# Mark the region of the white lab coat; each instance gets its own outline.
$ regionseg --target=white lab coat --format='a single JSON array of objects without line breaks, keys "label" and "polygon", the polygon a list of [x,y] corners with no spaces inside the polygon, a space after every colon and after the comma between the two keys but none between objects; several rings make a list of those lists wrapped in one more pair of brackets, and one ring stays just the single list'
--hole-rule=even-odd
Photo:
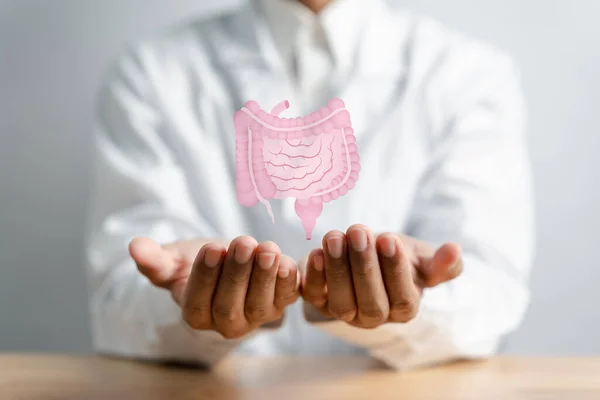
[{"label": "white lab coat", "polygon": [[[533,238],[531,180],[526,150],[524,104],[515,65],[505,52],[465,37],[429,19],[389,8],[383,1],[339,0],[326,8],[322,21],[337,68],[322,92],[311,97],[310,85],[295,84],[284,42],[295,38],[294,22],[300,27],[308,17],[266,0],[267,11],[256,2],[224,14],[190,22],[134,46],[109,70],[98,100],[94,188],[88,249],[88,266],[94,341],[97,351],[127,356],[215,363],[232,350],[254,354],[367,352],[399,370],[457,359],[492,355],[503,338],[520,324],[528,303],[527,279],[532,259]],[[321,236],[331,229],[344,230],[353,223],[364,223],[376,232],[388,231],[408,234],[435,245],[451,240],[463,245],[465,272],[453,281],[425,291],[417,318],[406,324],[386,324],[374,330],[361,330],[337,321],[312,325],[303,320],[301,300],[287,309],[284,326],[273,331],[262,330],[239,340],[229,341],[212,332],[193,332],[181,321],[180,312],[166,291],[154,287],[138,273],[127,252],[127,244],[135,235],[149,236],[162,243],[192,238],[254,236],[258,241],[274,240],[284,252],[299,259],[319,244]],[[316,110],[334,95],[343,99],[352,117],[362,166],[358,183],[347,195],[325,205],[310,241],[306,241],[291,199],[272,201],[275,225],[261,204],[248,209],[237,202],[235,191],[235,151],[233,115],[247,100],[255,100],[266,110],[287,98],[291,106],[284,116],[300,116]]]}]

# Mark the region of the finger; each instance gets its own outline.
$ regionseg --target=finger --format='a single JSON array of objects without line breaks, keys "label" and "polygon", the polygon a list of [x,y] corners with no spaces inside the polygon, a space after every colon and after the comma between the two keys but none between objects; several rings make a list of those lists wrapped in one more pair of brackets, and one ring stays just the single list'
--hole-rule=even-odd
[{"label": "finger", "polygon": [[358,319],[363,327],[367,328],[378,326],[387,321],[389,314],[389,303],[379,264],[375,240],[371,232],[366,226],[360,225],[354,225],[347,229],[346,236],[348,241],[350,265],[358,309]]},{"label": "finger", "polygon": [[324,255],[322,249],[314,249],[309,255],[306,266],[306,269],[302,286],[302,294],[303,298],[317,309],[322,310],[326,310],[328,306],[327,301],[327,294],[326,279],[324,265]]},{"label": "finger", "polygon": [[273,242],[269,241],[260,244],[255,251],[254,262],[248,290],[245,301],[245,307],[244,309],[246,318],[252,325],[260,325],[268,321],[274,310],[274,306],[275,286],[281,254],[278,246]]},{"label": "finger", "polygon": [[128,247],[130,255],[136,263],[138,270],[145,276],[155,285],[159,287],[167,287],[176,279],[180,272],[182,261],[175,248],[168,249],[151,239],[143,237],[137,237],[130,242]]},{"label": "finger", "polygon": [[208,243],[203,246],[196,257],[193,267],[185,288],[181,304],[184,321],[191,327],[195,329],[208,329],[212,328],[214,322],[212,316],[212,301],[222,268],[222,264],[226,251],[224,246],[214,243]]},{"label": "finger", "polygon": [[418,310],[418,306],[420,299],[420,290],[414,282],[412,268],[406,253],[402,242],[395,234],[385,233],[378,236],[377,241],[377,245],[381,269],[386,290],[389,300],[390,313],[389,320],[395,322],[406,322],[414,318]]},{"label": "finger", "polygon": [[223,269],[218,282],[215,295],[212,306],[212,312],[215,324],[219,331],[227,338],[234,338],[242,335],[247,327],[248,323],[244,314],[244,305],[252,269],[254,256],[254,252],[258,244],[254,238],[246,236],[234,239],[229,246],[223,265]]},{"label": "finger", "polygon": [[274,305],[278,310],[282,311],[287,306],[295,302],[299,296],[299,269],[293,259],[283,254],[280,259],[278,275],[276,281]]},{"label": "finger", "polygon": [[325,271],[328,293],[328,308],[334,318],[348,322],[353,321],[356,316],[357,308],[351,273],[348,261],[346,240],[345,233],[338,231],[332,231],[325,235],[322,243],[324,251]]},{"label": "finger", "polygon": [[424,280],[425,287],[433,287],[445,282],[453,279],[460,275],[463,269],[463,263],[461,255],[461,250],[459,245],[454,243],[447,243],[438,248],[431,258],[425,259],[423,268],[421,270]]}]

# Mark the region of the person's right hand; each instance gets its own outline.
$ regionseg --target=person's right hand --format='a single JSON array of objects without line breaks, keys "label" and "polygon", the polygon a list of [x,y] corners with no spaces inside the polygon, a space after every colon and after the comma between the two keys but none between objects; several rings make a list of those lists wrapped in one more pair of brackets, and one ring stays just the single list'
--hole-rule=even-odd
[{"label": "person's right hand", "polygon": [[226,338],[238,338],[261,326],[281,320],[285,307],[296,301],[299,295],[298,275],[296,263],[289,257],[281,254],[279,247],[274,242],[265,242],[258,244],[254,238],[245,236],[234,239],[227,249],[223,242],[207,242],[203,240],[184,241],[162,246],[149,238],[136,238],[129,244],[129,250],[141,273],[147,277],[154,285],[169,290],[177,304],[181,307],[183,319],[191,328],[199,330],[215,330]]}]

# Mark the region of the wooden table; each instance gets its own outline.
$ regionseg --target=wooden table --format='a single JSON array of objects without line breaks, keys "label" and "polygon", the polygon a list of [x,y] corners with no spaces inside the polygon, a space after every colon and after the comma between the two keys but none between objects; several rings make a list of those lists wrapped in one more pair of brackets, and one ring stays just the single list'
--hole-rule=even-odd
[{"label": "wooden table", "polygon": [[259,399],[308,400],[330,399],[474,400],[600,400],[600,358],[522,358],[500,357],[487,361],[463,362],[441,367],[408,372],[393,372],[374,360],[359,358],[230,358],[212,371],[206,371],[169,367],[98,357],[76,357],[49,355],[18,354],[14,355],[0,355],[0,400],[40,400],[71,399],[84,400],[107,399],[141,399],[145,400],[166,399]]}]

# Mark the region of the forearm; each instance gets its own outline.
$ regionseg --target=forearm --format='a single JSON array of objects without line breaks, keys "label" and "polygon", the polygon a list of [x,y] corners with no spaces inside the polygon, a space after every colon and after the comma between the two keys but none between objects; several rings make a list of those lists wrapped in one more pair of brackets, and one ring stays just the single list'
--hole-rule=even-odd
[{"label": "forearm", "polygon": [[524,283],[516,280],[503,273],[501,268],[483,264],[481,260],[468,255],[465,258],[465,271],[462,276],[435,288],[425,290],[417,316],[408,323],[388,323],[373,329],[360,329],[339,321],[314,322],[317,327],[341,339],[368,349],[371,354],[395,369],[405,369],[431,365],[462,358],[474,358],[485,357],[493,354],[503,336],[514,330],[522,320],[528,301],[528,292]]},{"label": "forearm", "polygon": [[[208,365],[216,363],[238,345],[240,341],[228,341],[215,332],[193,331],[183,322],[181,309],[168,290],[156,287],[139,272],[127,249],[131,238],[140,235],[145,235],[164,245],[201,234],[198,230],[181,225],[160,223],[165,218],[154,218],[151,226],[142,223],[139,211],[132,211],[120,214],[119,218],[109,217],[118,222],[119,230],[111,230],[105,222],[97,227],[88,244],[88,278],[91,297],[90,306],[94,344],[97,351],[126,357],[197,362]],[[178,257],[183,258],[197,253],[204,244],[210,241],[228,242],[227,240],[202,238],[185,240],[185,246],[178,247]]]},{"label": "forearm", "polygon": [[92,324],[95,348],[100,352],[129,357],[159,360],[176,360],[211,365],[215,364],[235,348],[245,338],[234,340],[225,339],[219,333],[211,331],[194,331],[183,322],[180,308],[173,300],[169,292],[163,289],[152,286],[145,278],[138,273],[132,261],[126,260],[117,266],[93,294],[91,301]]},{"label": "forearm", "polygon": [[[225,249],[212,241],[203,248],[201,240],[189,240],[161,246],[155,241],[138,237],[130,243],[129,250],[140,272],[127,259],[108,273],[101,287],[113,288],[112,293],[119,292],[119,296],[102,296],[102,289],[95,291],[92,303],[94,307],[95,330],[100,348],[130,356],[193,362],[211,365],[219,361],[253,332],[278,327],[282,316],[281,311],[288,301],[292,302],[294,298],[286,295],[287,291],[294,292],[298,274],[288,274],[289,279],[273,281],[267,274],[276,275],[282,271],[293,267],[283,258],[276,268],[265,269],[264,256],[277,249],[276,245],[267,243],[254,248],[256,241],[252,238],[240,237],[232,241],[229,252],[224,256]],[[269,304],[267,295],[256,291],[264,287],[259,282],[273,282],[269,287],[279,295]],[[221,254],[227,261],[220,261],[218,265],[207,265],[207,260],[214,259],[214,254]],[[265,307],[265,315],[247,314],[246,310],[253,306],[257,309]],[[225,319],[219,310],[235,310],[235,320]],[[249,286],[249,280],[240,287],[242,275],[249,278],[253,266],[257,267],[252,274],[254,284]],[[251,261],[237,264],[240,256]],[[217,291],[212,295],[217,281]],[[202,311],[213,311],[207,315]],[[231,287],[232,282],[239,285]]]}]

